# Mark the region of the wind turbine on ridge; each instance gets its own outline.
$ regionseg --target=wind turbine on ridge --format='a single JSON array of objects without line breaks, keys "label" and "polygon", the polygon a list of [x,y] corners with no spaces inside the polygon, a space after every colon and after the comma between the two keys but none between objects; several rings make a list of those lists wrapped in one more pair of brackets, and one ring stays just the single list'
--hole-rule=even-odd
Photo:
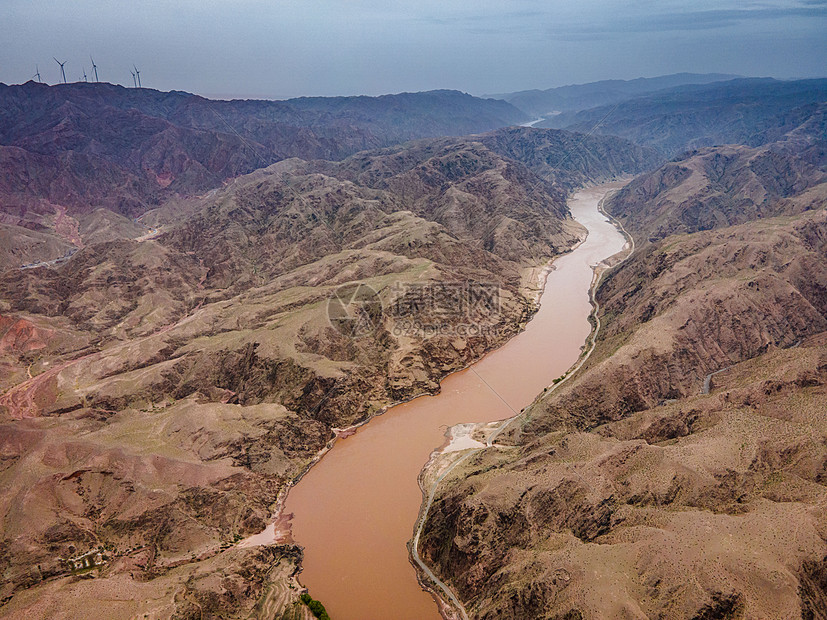
[{"label": "wind turbine on ridge", "polygon": [[136,77],[137,75],[137,87],[142,89],[140,77],[140,72],[134,64],[133,65],[134,70]]},{"label": "wind turbine on ridge", "polygon": [[59,64],[61,71],[61,72],[63,79],[63,83],[66,84],[67,82],[64,69],[64,65],[66,64],[66,61],[62,62],[58,61],[55,57],[52,58]]},{"label": "wind turbine on ridge", "polygon": [[95,78],[95,82],[99,82],[97,69],[97,65],[95,64],[93,59],[90,54],[90,61],[91,61],[94,72]]},{"label": "wind turbine on ridge", "polygon": [[37,78],[37,82],[40,83],[42,83],[41,76],[39,72],[39,67],[40,66],[36,65],[36,72],[34,76],[31,77],[36,78]]},{"label": "wind turbine on ridge", "polygon": [[134,71],[130,70],[131,75],[132,74],[134,86],[136,88],[138,88],[138,86],[136,78],[136,74]]}]

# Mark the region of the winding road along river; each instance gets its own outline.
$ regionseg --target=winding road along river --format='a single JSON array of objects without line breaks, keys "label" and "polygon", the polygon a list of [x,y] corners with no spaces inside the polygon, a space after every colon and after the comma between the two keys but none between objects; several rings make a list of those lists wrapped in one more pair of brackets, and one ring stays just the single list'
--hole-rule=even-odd
[{"label": "winding road along river", "polygon": [[290,491],[284,512],[293,514],[293,536],[306,550],[300,580],[335,620],[410,619],[440,619],[433,598],[419,587],[405,544],[411,539],[422,497],[416,478],[433,450],[445,443],[446,427],[461,423],[493,421],[508,418],[532,402],[541,391],[576,362],[590,330],[589,291],[594,265],[624,249],[625,238],[598,210],[599,200],[610,190],[623,185],[617,182],[579,191],[568,202],[574,218],[589,230],[588,239],[571,253],[555,260],[555,269],[548,275],[540,309],[524,331],[465,371],[452,374],[442,382],[440,395],[424,396],[395,407],[358,430],[354,435],[337,441],[333,449]]}]

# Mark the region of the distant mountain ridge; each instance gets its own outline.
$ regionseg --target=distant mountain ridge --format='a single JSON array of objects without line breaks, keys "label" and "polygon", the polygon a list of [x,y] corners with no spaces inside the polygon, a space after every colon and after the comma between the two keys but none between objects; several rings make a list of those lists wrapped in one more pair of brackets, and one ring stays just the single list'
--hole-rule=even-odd
[{"label": "distant mountain ridge", "polygon": [[574,113],[561,114],[537,125],[563,128],[573,131],[592,132],[623,137],[639,144],[656,148],[669,157],[694,148],[736,143],[758,146],[776,139],[798,124],[811,113],[810,106],[827,101],[827,79],[815,79],[786,81],[767,78],[749,78],[704,85],[688,85]]},{"label": "distant mountain ridge", "polygon": [[492,96],[501,99],[535,116],[543,117],[556,112],[576,111],[629,99],[644,94],[688,84],[703,84],[734,79],[741,77],[737,75],[712,73],[708,74],[680,73],[650,78],[639,78],[631,80],[605,80],[582,84],[569,85],[542,90],[534,89]]},{"label": "distant mountain ridge", "polygon": [[50,86],[30,82],[15,86],[0,85],[0,159],[5,173],[0,182],[0,212],[17,224],[35,225],[43,214],[52,214],[56,204],[66,207],[70,213],[85,213],[101,206],[133,218],[173,194],[195,194],[217,187],[225,180],[289,157],[341,159],[361,150],[387,146],[411,139],[482,132],[527,120],[526,115],[504,101],[479,99],[454,90],[369,97],[312,98],[289,101],[214,101],[186,93],[124,88],[109,84],[74,84]]}]

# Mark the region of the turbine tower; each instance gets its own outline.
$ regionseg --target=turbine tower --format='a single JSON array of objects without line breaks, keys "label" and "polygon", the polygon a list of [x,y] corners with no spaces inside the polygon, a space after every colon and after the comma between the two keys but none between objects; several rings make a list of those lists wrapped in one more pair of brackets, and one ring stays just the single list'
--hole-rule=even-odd
[{"label": "turbine tower", "polygon": [[130,73],[132,74],[134,86],[136,89],[138,86],[136,78],[136,74],[134,71],[130,70]]},{"label": "turbine tower", "polygon": [[36,72],[33,78],[36,78],[38,83],[40,83],[42,82],[40,73],[39,72],[39,66],[36,65]]},{"label": "turbine tower", "polygon": [[94,72],[95,78],[95,83],[99,82],[96,63],[95,64],[93,59],[90,54],[90,58]]},{"label": "turbine tower", "polygon": [[83,69],[83,80],[84,82],[88,82],[87,73],[86,75],[85,66]]},{"label": "turbine tower", "polygon": [[140,73],[140,72],[134,64],[133,65],[134,70],[136,77],[137,75],[137,86],[138,88],[142,88],[141,84]]},{"label": "turbine tower", "polygon": [[66,84],[67,82],[64,69],[64,65],[66,64],[66,61],[62,62],[58,61],[55,57],[52,58],[58,63],[60,67],[63,80],[63,83]]}]

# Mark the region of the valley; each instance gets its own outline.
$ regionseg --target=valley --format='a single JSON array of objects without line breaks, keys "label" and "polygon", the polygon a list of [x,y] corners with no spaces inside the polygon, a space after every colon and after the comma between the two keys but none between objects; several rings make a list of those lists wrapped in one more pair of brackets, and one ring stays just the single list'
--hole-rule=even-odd
[{"label": "valley", "polygon": [[[824,618],[827,605],[826,393],[827,349],[827,171],[824,80],[783,80],[678,74],[481,98],[446,90],[373,97],[300,98],[282,101],[215,101],[184,93],[92,83],[0,86],[0,618],[78,618],[97,608],[108,618],[313,618],[304,588],[336,618],[688,618]],[[534,122],[553,103],[561,113]]]},{"label": "valley", "polygon": [[[339,439],[334,447],[290,492],[284,510],[292,517],[294,539],[306,548],[300,582],[325,604],[332,618],[384,618],[392,608],[394,618],[440,618],[432,599],[421,590],[408,560],[407,546],[421,498],[416,476],[434,448],[445,442],[445,428],[461,423],[488,422],[511,417],[576,362],[589,331],[589,287],[592,281],[592,266],[622,250],[626,240],[598,213],[597,203],[615,183],[577,192],[569,202],[574,218],[588,229],[588,237],[570,253],[556,259],[549,273],[541,272],[545,285],[538,312],[522,332],[471,366],[444,379],[437,395],[424,396],[396,406],[349,437]],[[462,451],[462,445],[453,438],[445,449]]]},{"label": "valley", "polygon": [[[575,140],[562,131],[502,129],[478,137],[429,139],[331,161],[287,159],[230,181],[200,196],[176,195],[123,228],[116,210],[96,211],[97,226],[78,225],[79,234],[95,229],[105,237],[88,238],[66,260],[0,273],[2,456],[0,508],[5,524],[1,551],[3,614],[75,617],[87,604],[127,597],[144,601],[121,607],[106,605],[111,617],[131,617],[136,607],[151,615],[187,617],[205,612],[231,616],[254,613],[259,606],[285,614],[304,613],[292,575],[299,569],[303,551],[288,537],[269,547],[238,546],[277,517],[285,491],[343,428],[364,422],[394,403],[438,390],[441,378],[468,365],[521,331],[537,309],[532,273],[579,242],[585,231],[569,215],[565,196],[585,178],[603,179],[641,171],[657,158],[651,151],[612,139]],[[354,280],[374,290],[384,311],[366,332],[351,332],[329,317],[329,299]],[[459,340],[452,336],[469,318],[454,311],[452,292],[474,286],[493,288],[497,304],[473,319],[488,326]],[[504,154],[541,139],[540,156],[526,164]],[[71,558],[100,549],[101,563],[77,575]],[[392,309],[413,307],[418,324],[444,326],[449,333],[409,327],[410,316]],[[434,289],[449,294],[422,307],[417,295]],[[558,166],[574,147],[586,167]],[[622,144],[626,152],[605,162],[593,155]],[[280,603],[264,602],[270,592],[280,592]]]}]

